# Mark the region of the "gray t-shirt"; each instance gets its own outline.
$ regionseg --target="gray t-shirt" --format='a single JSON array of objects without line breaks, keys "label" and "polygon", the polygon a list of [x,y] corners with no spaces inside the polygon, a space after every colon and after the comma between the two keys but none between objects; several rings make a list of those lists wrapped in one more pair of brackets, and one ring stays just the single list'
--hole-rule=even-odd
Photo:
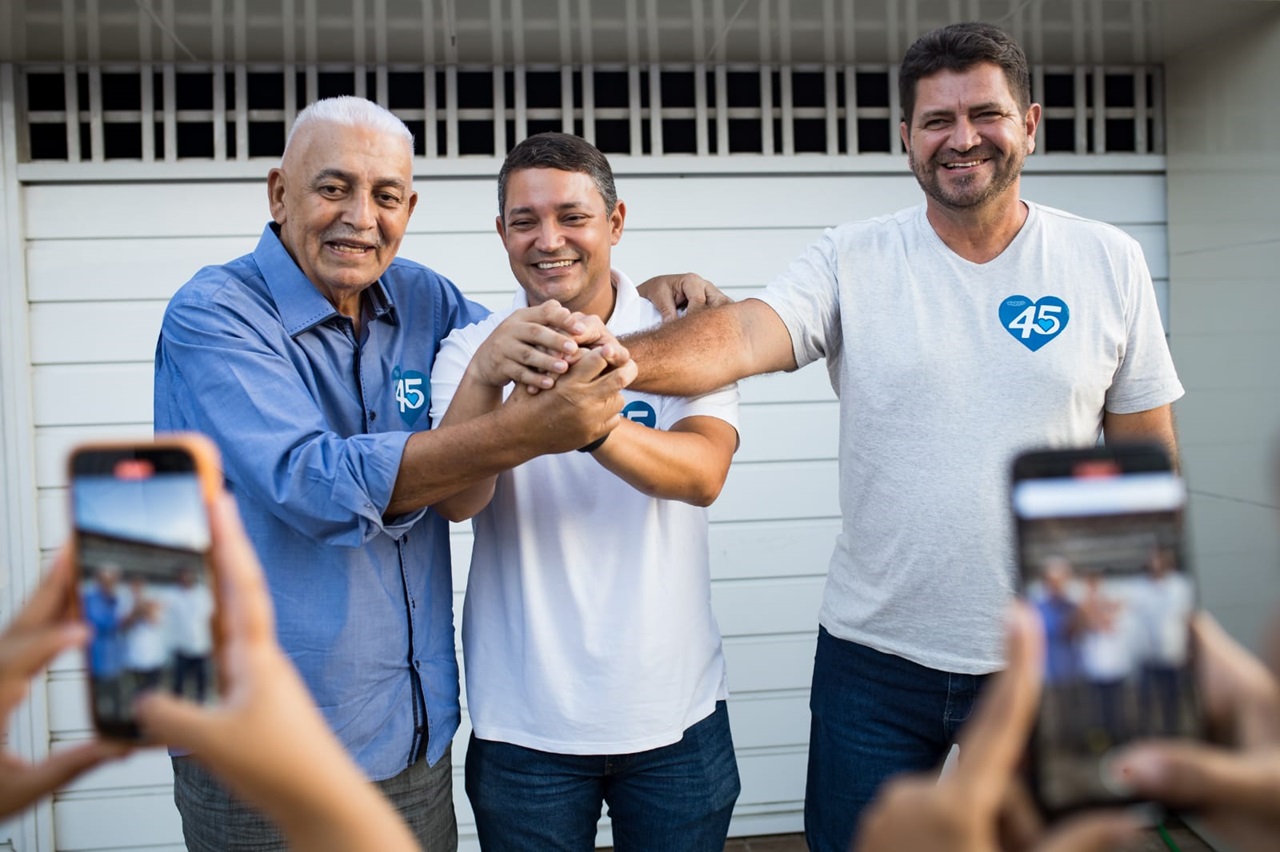
[{"label": "gray t-shirt", "polygon": [[980,674],[1001,668],[1003,623],[1014,576],[1014,540],[1008,504],[1008,470],[1014,454],[1028,447],[1091,445],[1099,438],[1103,412],[1134,413],[1168,404],[1182,395],[1161,325],[1149,272],[1138,244],[1117,228],[1028,202],[1029,218],[1002,255],[979,266],[949,250],[928,223],[923,206],[829,230],[758,297],[778,313],[789,330],[799,366],[824,357],[840,403],[840,503],[843,522],[829,567],[820,621],[831,634],[941,670]]}]

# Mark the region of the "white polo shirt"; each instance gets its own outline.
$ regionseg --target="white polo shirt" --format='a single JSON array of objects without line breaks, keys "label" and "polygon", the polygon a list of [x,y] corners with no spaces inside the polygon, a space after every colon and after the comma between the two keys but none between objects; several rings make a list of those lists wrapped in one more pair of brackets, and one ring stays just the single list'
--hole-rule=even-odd
[{"label": "white polo shirt", "polygon": [[[492,502],[473,519],[475,539],[462,624],[468,710],[476,736],[550,752],[570,754],[626,754],[679,742],[685,729],[709,715],[727,692],[720,637],[710,599],[706,510],[681,502],[649,498],[605,469],[589,454],[570,452],[539,457],[499,476]],[[737,427],[737,386],[689,399],[625,391],[627,418],[663,430],[690,416],[715,416]],[[509,311],[453,332],[440,347],[431,378],[433,426],[440,424],[471,356]],[[661,316],[625,276],[615,270],[616,305],[607,327],[617,336],[657,326]],[[527,306],[523,291],[517,293],[512,310]]]}]

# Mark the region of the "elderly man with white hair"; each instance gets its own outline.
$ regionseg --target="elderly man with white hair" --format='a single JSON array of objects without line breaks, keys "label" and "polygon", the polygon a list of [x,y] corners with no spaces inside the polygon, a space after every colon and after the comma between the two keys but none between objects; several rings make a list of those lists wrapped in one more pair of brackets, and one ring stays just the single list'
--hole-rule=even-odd
[{"label": "elderly man with white hair", "polygon": [[[409,820],[420,842],[432,849],[456,848],[449,746],[460,719],[447,523],[428,507],[448,495],[541,454],[577,449],[607,434],[619,421],[623,389],[635,369],[617,342],[580,350],[574,338],[586,339],[591,321],[550,302],[498,364],[516,381],[535,375],[542,392],[458,427],[430,429],[430,381],[437,346],[450,332],[487,315],[442,275],[395,256],[418,198],[413,186],[413,137],[397,117],[363,98],[344,97],[317,101],[296,117],[280,166],[270,171],[267,184],[271,218],[252,254],[200,271],[174,296],[165,314],[155,360],[155,430],[196,430],[212,436],[224,454],[226,483],[239,501],[249,535],[262,557],[278,616],[278,637],[344,746]],[[191,850],[278,849],[284,844],[270,823],[238,802],[188,758],[174,758],[175,796]]]}]

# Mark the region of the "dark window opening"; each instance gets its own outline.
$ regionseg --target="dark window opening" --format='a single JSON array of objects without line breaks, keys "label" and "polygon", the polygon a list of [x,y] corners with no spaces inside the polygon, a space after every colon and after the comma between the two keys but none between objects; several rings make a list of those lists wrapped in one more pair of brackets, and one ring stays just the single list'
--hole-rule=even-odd
[{"label": "dark window opening", "polygon": [[525,74],[526,106],[531,109],[548,108],[559,108],[561,104],[561,78],[559,72],[529,72]]},{"label": "dark window opening", "polygon": [[860,152],[876,152],[887,153],[891,151],[891,135],[889,125],[886,121],[877,119],[859,118],[857,122],[858,148]]},{"label": "dark window opening", "polygon": [[825,119],[796,119],[794,125],[795,152],[800,153],[823,153],[827,151],[826,123]]},{"label": "dark window opening", "polygon": [[662,123],[662,135],[664,152],[670,154],[693,154],[697,152],[697,122],[693,119],[665,119]]},{"label": "dark window opening", "polygon": [[275,73],[259,73],[251,72],[246,75],[246,101],[248,109],[255,110],[266,110],[283,109],[285,102],[285,83],[283,74]]}]

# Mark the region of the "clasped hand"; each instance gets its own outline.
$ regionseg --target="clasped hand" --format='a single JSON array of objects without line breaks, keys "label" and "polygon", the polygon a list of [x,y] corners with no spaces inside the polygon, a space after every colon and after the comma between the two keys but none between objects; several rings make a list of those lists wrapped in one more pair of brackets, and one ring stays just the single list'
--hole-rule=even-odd
[{"label": "clasped hand", "polygon": [[481,383],[494,387],[502,387],[511,382],[524,385],[530,394],[553,388],[558,378],[569,371],[570,366],[578,361],[585,351],[596,351],[612,369],[630,363],[630,355],[598,317],[570,311],[552,299],[540,305],[517,310],[499,324],[477,351],[468,368]]}]

